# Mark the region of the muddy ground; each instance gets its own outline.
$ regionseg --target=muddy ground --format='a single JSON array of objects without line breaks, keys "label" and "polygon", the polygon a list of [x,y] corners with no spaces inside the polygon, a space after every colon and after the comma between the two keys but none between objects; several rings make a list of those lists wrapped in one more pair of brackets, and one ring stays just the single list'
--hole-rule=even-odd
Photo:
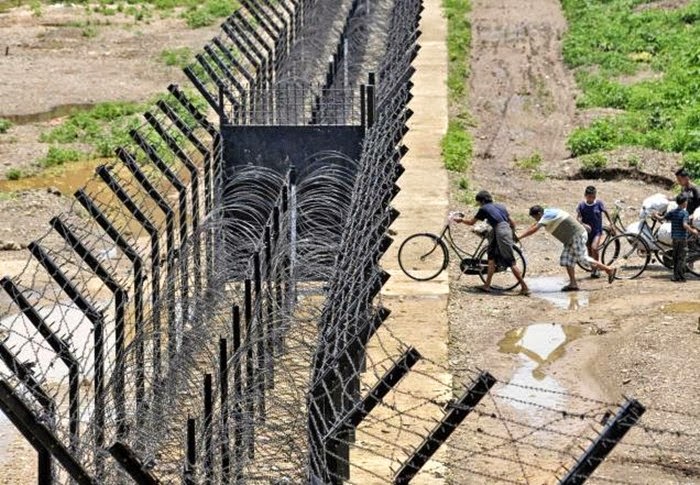
[{"label": "muddy ground", "polygon": [[[450,363],[456,368],[486,368],[502,380],[515,379],[528,383],[609,402],[622,402],[622,396],[634,397],[649,407],[644,419],[646,425],[692,433],[694,437],[684,435],[683,446],[666,434],[638,431],[628,436],[629,444],[648,444],[652,448],[621,446],[600,470],[598,476],[627,483],[700,483],[698,464],[700,421],[700,388],[696,382],[700,361],[698,324],[700,280],[694,279],[679,287],[669,282],[670,272],[656,263],[636,281],[617,281],[611,285],[601,279],[592,280],[579,270],[581,292],[570,294],[556,292],[566,281],[564,270],[558,266],[560,244],[542,231],[523,241],[528,264],[527,276],[536,293],[530,297],[480,294],[474,287],[481,283],[475,276],[452,280],[449,309],[451,334]],[[576,89],[572,73],[564,67],[561,56],[561,38],[567,27],[558,0],[473,0],[471,14],[473,35],[469,102],[475,122],[475,157],[471,179],[473,190],[488,189],[513,212],[522,230],[528,225],[527,210],[533,204],[557,206],[573,212],[587,184],[595,184],[603,201],[625,200],[626,204],[637,208],[645,197],[657,192],[670,193],[669,184],[630,180],[623,173],[618,180],[568,180],[578,171],[577,160],[570,160],[564,143],[568,132],[602,113],[576,111],[575,106]],[[550,324],[549,339],[563,326],[579,337],[567,340],[555,354],[549,348],[536,372],[521,372],[526,354],[504,347],[503,339],[510,330],[539,324]],[[515,445],[508,448],[517,460],[500,463],[506,479],[536,483],[553,483],[551,476],[535,467],[523,468],[517,462],[535,463],[543,468],[555,468],[552,452]],[[633,150],[643,162],[644,170],[672,180],[678,156]],[[532,173],[521,169],[513,161],[529,157],[534,153],[542,154],[544,180],[533,180]],[[453,483],[484,483],[484,476],[472,475],[452,466]],[[621,149],[610,157],[622,168],[633,152]],[[475,446],[473,434],[460,433],[461,446]],[[507,406],[504,411],[517,421],[528,419]],[[454,449],[452,461],[462,463],[464,452]],[[572,396],[567,398],[573,407],[587,404]],[[625,221],[635,220],[635,210],[622,214]],[[482,437],[475,443],[483,448],[489,439]],[[477,457],[466,462],[479,470]],[[656,466],[649,463],[673,464],[674,468]],[[474,236],[464,235],[464,241],[474,241]],[[682,414],[667,413],[668,408]]]},{"label": "muddy ground", "polygon": [[[558,266],[559,245],[549,236],[541,232],[524,241],[528,265],[527,275],[536,291],[532,297],[480,294],[473,288],[481,282],[473,276],[457,279],[455,268],[451,269],[449,309],[450,333],[450,363],[458,381],[468,376],[462,369],[485,368],[505,382],[519,374],[524,356],[502,341],[514,329],[544,323],[564,326],[571,335],[565,347],[539,366],[535,384],[556,383],[556,389],[574,406],[595,407],[573,396],[579,394],[596,401],[619,403],[624,395],[637,398],[650,409],[644,417],[646,425],[700,435],[700,388],[697,384],[700,336],[696,331],[700,307],[696,304],[700,281],[692,280],[684,286],[671,286],[669,272],[657,265],[636,281],[581,280],[582,292],[569,296],[556,292],[564,273]],[[563,66],[559,47],[566,25],[557,0],[473,0],[471,15],[473,27],[470,91],[470,105],[475,124],[475,159],[470,176],[472,187],[489,189],[508,206],[522,228],[527,224],[527,208],[535,202],[573,210],[587,184],[594,183],[605,201],[624,199],[627,206],[638,206],[645,197],[656,192],[670,193],[668,183],[652,184],[620,174],[617,180],[569,180],[579,168],[565,150],[565,138],[572,128],[604,113],[576,112],[573,74]],[[58,120],[34,122],[16,115],[35,115],[57,107],[119,99],[137,101],[163,91],[168,84],[184,79],[177,69],[166,67],[157,60],[161,49],[188,46],[197,51],[218,29],[188,30],[176,17],[133,26],[133,19],[109,19],[112,25],[100,25],[96,37],[84,37],[74,22],[85,20],[82,8],[57,5],[45,8],[38,18],[26,7],[0,12],[0,116],[27,120],[0,137],[0,177],[11,167],[24,168],[48,149],[36,136]],[[600,475],[626,483],[700,483],[697,468],[700,439],[677,442],[663,434],[657,434],[652,448],[619,447]],[[515,462],[489,462],[487,455],[470,455],[463,450],[488,446],[488,436],[474,438],[472,431],[493,424],[483,417],[470,422],[454,437],[449,478],[454,483],[494,483],[478,473],[492,472],[520,483],[553,483],[553,476],[517,464],[526,460],[548,470],[564,462],[546,451],[521,450]],[[59,178],[37,181],[33,190],[0,197],[0,239],[21,247],[45,232],[48,217],[70,203],[70,187]],[[632,153],[642,161],[642,170],[671,180],[678,156],[626,150],[610,156],[622,168]],[[518,167],[515,161],[537,153],[542,156],[544,178]],[[0,251],[2,274],[26,261],[26,252]],[[9,452],[16,467],[33,458],[20,448]],[[525,419],[518,408],[506,406],[500,411],[516,422]],[[631,435],[633,443],[649,443],[649,433]],[[672,470],[648,464],[653,461],[679,465]],[[469,211],[457,199],[456,191],[449,205]],[[9,475],[2,475],[0,483],[22,483]],[[464,231],[459,237],[468,245],[474,238]],[[416,321],[429,321],[432,315],[417,315]],[[623,216],[626,221],[635,218],[632,210]],[[414,229],[438,230],[440,221],[433,226]],[[394,235],[398,243],[409,234]],[[630,463],[637,456],[645,463]],[[2,185],[5,192],[14,186]]]}]

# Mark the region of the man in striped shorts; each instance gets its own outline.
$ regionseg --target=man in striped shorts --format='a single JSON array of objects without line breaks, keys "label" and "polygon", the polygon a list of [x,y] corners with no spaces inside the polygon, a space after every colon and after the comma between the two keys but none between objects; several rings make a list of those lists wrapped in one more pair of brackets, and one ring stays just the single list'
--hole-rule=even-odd
[{"label": "man in striped shorts", "polygon": [[530,207],[529,214],[536,222],[519,236],[519,240],[529,236],[543,227],[563,244],[563,248],[560,258],[560,265],[566,268],[570,283],[563,287],[561,291],[578,291],[579,287],[575,277],[575,266],[577,262],[586,262],[595,268],[605,271],[608,276],[608,282],[612,283],[615,277],[616,269],[599,262],[589,256],[586,245],[588,237],[586,229],[570,214],[558,208],[544,208],[537,205]]}]

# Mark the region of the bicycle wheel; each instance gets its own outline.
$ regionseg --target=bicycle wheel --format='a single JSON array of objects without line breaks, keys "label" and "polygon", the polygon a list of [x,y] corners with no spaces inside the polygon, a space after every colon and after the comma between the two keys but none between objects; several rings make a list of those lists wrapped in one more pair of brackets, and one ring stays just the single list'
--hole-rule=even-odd
[{"label": "bicycle wheel", "polygon": [[444,243],[437,235],[428,233],[418,233],[408,237],[400,246],[398,254],[398,259],[400,267],[407,276],[418,281],[425,281],[433,279],[447,267],[449,259],[447,248]]},{"label": "bicycle wheel", "polygon": [[617,267],[616,279],[633,279],[639,276],[646,268],[650,260],[651,253],[647,244],[638,234],[625,233],[614,237],[609,240],[602,249],[601,254],[601,260],[605,265]]},{"label": "bicycle wheel", "polygon": [[[612,235],[610,229],[607,227],[603,227],[603,231],[600,239],[598,248],[599,252],[599,258],[601,253],[602,249],[606,242],[610,240]],[[577,265],[583,270],[587,272],[592,272],[592,266],[586,261],[577,261]]]},{"label": "bicycle wheel", "polygon": [[[502,267],[497,265],[496,270],[492,278],[490,287],[496,290],[506,291],[514,289],[519,284],[513,273],[511,268]],[[487,278],[487,263],[488,265],[487,247],[484,247],[478,254],[476,259],[483,268],[478,274],[484,284]],[[520,270],[521,274],[524,278],[526,270],[526,262],[520,249],[516,245],[513,249],[516,267]]]},{"label": "bicycle wheel", "polygon": [[687,271],[697,277],[700,277],[700,247],[697,242],[689,242],[689,244],[686,265]]}]

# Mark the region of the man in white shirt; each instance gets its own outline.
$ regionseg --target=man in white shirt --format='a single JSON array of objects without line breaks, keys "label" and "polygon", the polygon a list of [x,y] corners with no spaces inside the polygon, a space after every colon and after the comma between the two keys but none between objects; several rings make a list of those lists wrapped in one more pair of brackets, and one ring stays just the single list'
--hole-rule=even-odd
[{"label": "man in white shirt", "polygon": [[575,264],[580,261],[586,262],[595,268],[605,271],[608,276],[608,282],[612,283],[615,279],[616,269],[599,262],[589,256],[586,247],[588,235],[586,229],[572,216],[559,208],[546,208],[536,205],[529,209],[529,214],[536,222],[519,236],[519,240],[529,236],[543,227],[563,244],[563,248],[560,258],[560,265],[566,268],[570,283],[563,287],[561,291],[578,291],[579,287],[575,277]]}]

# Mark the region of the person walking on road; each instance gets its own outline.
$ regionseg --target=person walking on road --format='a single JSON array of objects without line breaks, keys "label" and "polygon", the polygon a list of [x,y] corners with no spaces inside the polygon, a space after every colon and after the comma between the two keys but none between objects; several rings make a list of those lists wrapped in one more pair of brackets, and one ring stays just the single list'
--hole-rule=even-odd
[{"label": "person walking on road", "polygon": [[488,258],[487,269],[487,278],[484,285],[480,289],[485,292],[490,292],[492,279],[497,263],[505,267],[510,267],[513,274],[520,285],[521,289],[519,294],[526,296],[531,293],[520,271],[517,267],[513,249],[513,234],[516,227],[505,206],[494,203],[491,195],[488,191],[482,190],[477,193],[475,199],[480,206],[476,214],[470,219],[461,218],[454,221],[473,226],[478,221],[486,221],[492,228],[487,254]]},{"label": "person walking on road", "polygon": [[521,234],[518,238],[521,240],[537,232],[542,226],[564,245],[560,258],[560,265],[566,268],[569,282],[561,291],[576,291],[580,289],[575,277],[575,263],[580,262],[587,262],[594,268],[604,271],[608,276],[608,282],[613,283],[617,269],[605,265],[589,256],[587,252],[586,244],[588,237],[586,229],[572,216],[567,212],[557,208],[544,208],[538,204],[530,208],[529,214],[536,222]]}]

